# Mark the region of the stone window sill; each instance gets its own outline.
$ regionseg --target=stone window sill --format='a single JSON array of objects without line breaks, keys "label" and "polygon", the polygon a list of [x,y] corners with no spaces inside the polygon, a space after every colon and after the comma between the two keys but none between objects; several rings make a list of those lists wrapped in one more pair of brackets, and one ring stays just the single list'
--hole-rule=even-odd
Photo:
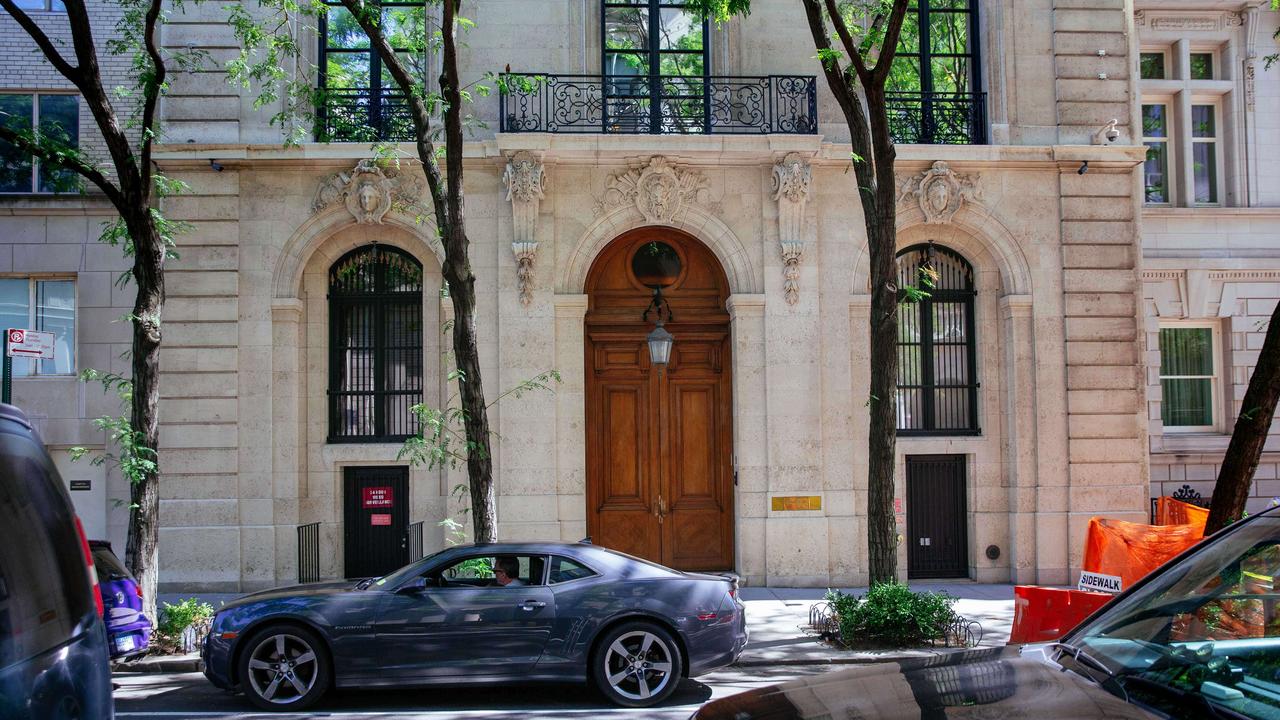
[{"label": "stone window sill", "polygon": [[1190,453],[1207,452],[1224,452],[1229,444],[1230,436],[1226,434],[1216,433],[1165,433],[1162,444],[1164,452]]}]

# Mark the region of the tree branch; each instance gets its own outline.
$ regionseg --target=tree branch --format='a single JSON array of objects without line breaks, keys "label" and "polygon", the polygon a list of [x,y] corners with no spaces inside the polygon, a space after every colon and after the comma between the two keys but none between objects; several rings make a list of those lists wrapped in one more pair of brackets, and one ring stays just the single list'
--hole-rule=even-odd
[{"label": "tree branch", "polygon": [[875,67],[872,70],[872,80],[879,88],[883,86],[889,75],[900,37],[903,23],[908,7],[908,0],[895,0]]},{"label": "tree branch", "polygon": [[[341,0],[342,4],[358,23],[408,102],[415,130],[417,148],[432,200],[438,231],[443,235],[449,226],[450,217],[446,211],[448,204],[443,185],[443,178],[436,160],[434,144],[430,141],[431,131],[431,117],[425,101],[425,88],[419,86],[415,77],[409,73],[386,38],[381,28],[368,13],[368,8],[362,0]],[[442,37],[451,36],[452,28],[446,24],[442,30]],[[449,252],[446,246],[446,261]]]},{"label": "tree branch", "polygon": [[0,4],[18,23],[27,34],[34,40],[44,56],[60,74],[79,87],[81,75],[80,69],[72,66],[68,63],[41,28],[22,10],[18,8],[14,0],[0,0]]},{"label": "tree branch", "polygon": [[858,47],[855,43],[842,16],[839,11],[836,0],[825,0],[825,5],[833,26],[860,80],[866,76],[867,69]]},{"label": "tree branch", "polygon": [[154,140],[153,128],[156,110],[160,93],[166,78],[167,70],[155,40],[156,27],[160,14],[162,0],[151,0],[145,17],[144,32],[144,42],[146,51],[153,65],[153,78],[149,84],[143,84],[144,99],[142,113],[142,127],[140,168],[144,203],[149,201],[152,189],[149,180],[151,176],[151,157]]},{"label": "tree branch", "polygon": [[123,216],[125,199],[123,193],[99,170],[86,162],[75,158],[57,154],[54,150],[32,142],[30,138],[0,124],[0,139],[10,143],[23,153],[32,155],[49,164],[75,172],[99,187]]}]

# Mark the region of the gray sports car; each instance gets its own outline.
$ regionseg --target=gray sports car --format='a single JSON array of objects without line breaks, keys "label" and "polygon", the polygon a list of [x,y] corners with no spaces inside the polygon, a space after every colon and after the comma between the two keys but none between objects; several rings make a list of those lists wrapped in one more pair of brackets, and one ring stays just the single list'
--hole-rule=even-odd
[{"label": "gray sports car", "polygon": [[449,548],[381,578],[294,586],[245,596],[223,607],[215,617],[202,651],[207,679],[222,689],[241,689],[255,705],[270,710],[295,711],[314,704],[329,687],[369,687],[542,682],[591,682],[614,704],[643,708],[665,700],[681,680],[733,663],[747,642],[744,607],[738,599],[736,582],[724,577],[681,572],[584,542],[469,545]]}]

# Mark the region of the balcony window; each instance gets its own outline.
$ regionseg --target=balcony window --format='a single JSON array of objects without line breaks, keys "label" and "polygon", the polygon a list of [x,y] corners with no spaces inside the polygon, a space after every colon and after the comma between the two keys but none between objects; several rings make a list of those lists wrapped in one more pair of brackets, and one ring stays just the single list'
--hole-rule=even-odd
[{"label": "balcony window", "polygon": [[[338,3],[326,0],[326,12],[320,23],[321,49],[320,79],[322,99],[318,114],[317,139],[323,142],[372,142],[382,140],[408,141],[414,139],[414,130],[407,105],[399,87],[351,13]],[[423,3],[404,0],[383,0],[372,5],[381,13],[382,27],[389,41],[413,77],[427,78],[425,45],[427,32]]]},{"label": "balcony window", "polygon": [[701,133],[706,131],[706,115],[708,104],[709,65],[706,43],[708,23],[682,1],[656,0],[602,0],[602,73],[604,77],[604,123],[615,132]]},{"label": "balcony window", "polygon": [[890,126],[895,142],[929,144],[983,144],[986,140],[985,100],[979,83],[980,55],[977,39],[977,0],[915,0],[905,19],[898,48],[887,85],[887,98]]}]

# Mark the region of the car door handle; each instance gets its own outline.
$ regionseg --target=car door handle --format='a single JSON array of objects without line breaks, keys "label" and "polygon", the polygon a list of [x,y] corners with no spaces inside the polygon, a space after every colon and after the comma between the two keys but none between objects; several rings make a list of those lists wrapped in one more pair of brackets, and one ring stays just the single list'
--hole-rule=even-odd
[{"label": "car door handle", "polygon": [[528,600],[518,605],[519,608],[525,611],[530,612],[536,609],[544,608],[547,604],[544,602]]}]

